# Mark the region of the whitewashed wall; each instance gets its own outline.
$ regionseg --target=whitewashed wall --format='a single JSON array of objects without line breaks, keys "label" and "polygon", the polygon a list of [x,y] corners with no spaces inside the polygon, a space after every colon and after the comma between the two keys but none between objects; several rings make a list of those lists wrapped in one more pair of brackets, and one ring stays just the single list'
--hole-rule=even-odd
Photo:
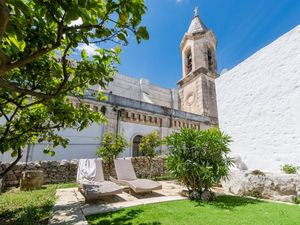
[{"label": "whitewashed wall", "polygon": [[231,135],[234,141],[231,146],[233,152],[240,155],[250,169],[260,169],[268,171],[279,171],[282,165],[288,163],[300,166],[300,25],[288,33],[284,35],[220,77],[217,81],[217,92],[219,116],[219,120],[221,129]]},{"label": "whitewashed wall", "polygon": [[[48,145],[46,144],[39,144],[29,147],[29,149],[24,149],[23,157],[21,161],[55,160],[59,161],[64,159],[68,160],[84,158],[94,158],[100,142],[99,138],[102,137],[104,129],[104,124],[99,125],[95,123],[90,126],[90,127],[83,130],[84,131],[79,132],[73,129],[67,129],[58,133],[61,135],[69,139],[69,144],[66,149],[60,146],[55,149],[56,154],[52,157],[48,155],[43,153],[43,149]],[[0,161],[6,161],[8,162],[12,160],[9,154],[0,155]]]}]

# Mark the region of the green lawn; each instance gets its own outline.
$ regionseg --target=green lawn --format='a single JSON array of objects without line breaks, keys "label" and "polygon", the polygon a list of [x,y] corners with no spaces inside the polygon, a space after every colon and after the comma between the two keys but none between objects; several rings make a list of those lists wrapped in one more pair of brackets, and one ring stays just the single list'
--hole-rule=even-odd
[{"label": "green lawn", "polygon": [[74,187],[77,185],[74,183],[69,183],[65,184],[48,185],[44,189],[31,191],[22,192],[16,189],[4,193],[0,195],[0,225],[16,225],[20,224],[25,225],[43,225],[48,223],[49,215],[56,200],[55,195],[56,189],[61,188],[65,188]]},{"label": "green lawn", "polygon": [[252,199],[230,196],[220,196],[215,202],[207,203],[186,200],[146,205],[124,209],[116,212],[97,215],[87,217],[89,224],[108,225],[133,225],[137,224],[142,225],[228,225],[300,225],[300,207],[296,205],[290,205],[266,202]]}]

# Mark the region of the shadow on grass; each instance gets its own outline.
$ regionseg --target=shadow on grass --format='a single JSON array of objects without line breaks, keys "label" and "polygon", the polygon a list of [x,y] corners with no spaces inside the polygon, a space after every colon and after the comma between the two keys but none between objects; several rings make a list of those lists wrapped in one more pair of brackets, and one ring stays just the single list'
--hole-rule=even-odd
[{"label": "shadow on grass", "polygon": [[223,196],[218,196],[216,200],[211,202],[206,202],[194,200],[198,204],[195,206],[204,206],[209,205],[222,209],[231,210],[235,208],[236,207],[245,206],[251,204],[255,204],[262,203],[262,201],[255,199],[247,198],[243,197],[226,195],[221,195]]},{"label": "shadow on grass", "polygon": [[48,224],[49,215],[51,211],[54,203],[49,201],[44,204],[37,207],[29,206],[12,210],[7,210],[0,212],[0,224],[3,225],[44,225]]},{"label": "shadow on grass", "polygon": [[[92,225],[112,225],[110,224],[119,225],[133,225],[132,220],[138,217],[138,215],[144,212],[142,209],[133,209],[129,211],[124,214],[124,209],[115,212],[111,212],[105,213],[98,215],[92,216],[88,216],[88,221],[90,221]],[[156,222],[139,223],[139,225],[162,225],[160,224],[162,223],[154,221]]]}]

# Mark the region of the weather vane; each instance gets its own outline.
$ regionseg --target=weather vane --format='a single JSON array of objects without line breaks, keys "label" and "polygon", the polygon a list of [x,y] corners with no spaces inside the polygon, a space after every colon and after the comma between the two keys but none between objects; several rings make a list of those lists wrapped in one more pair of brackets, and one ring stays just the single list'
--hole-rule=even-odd
[{"label": "weather vane", "polygon": [[196,6],[194,10],[194,17],[198,16],[198,6]]}]

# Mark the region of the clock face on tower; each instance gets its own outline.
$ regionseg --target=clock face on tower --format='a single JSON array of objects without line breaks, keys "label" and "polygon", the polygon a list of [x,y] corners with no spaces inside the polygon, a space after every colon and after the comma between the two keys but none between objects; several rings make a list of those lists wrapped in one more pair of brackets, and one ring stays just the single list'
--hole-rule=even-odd
[{"label": "clock face on tower", "polygon": [[195,93],[193,92],[189,92],[191,93],[188,93],[185,99],[186,104],[189,106],[193,105],[196,99]]}]

